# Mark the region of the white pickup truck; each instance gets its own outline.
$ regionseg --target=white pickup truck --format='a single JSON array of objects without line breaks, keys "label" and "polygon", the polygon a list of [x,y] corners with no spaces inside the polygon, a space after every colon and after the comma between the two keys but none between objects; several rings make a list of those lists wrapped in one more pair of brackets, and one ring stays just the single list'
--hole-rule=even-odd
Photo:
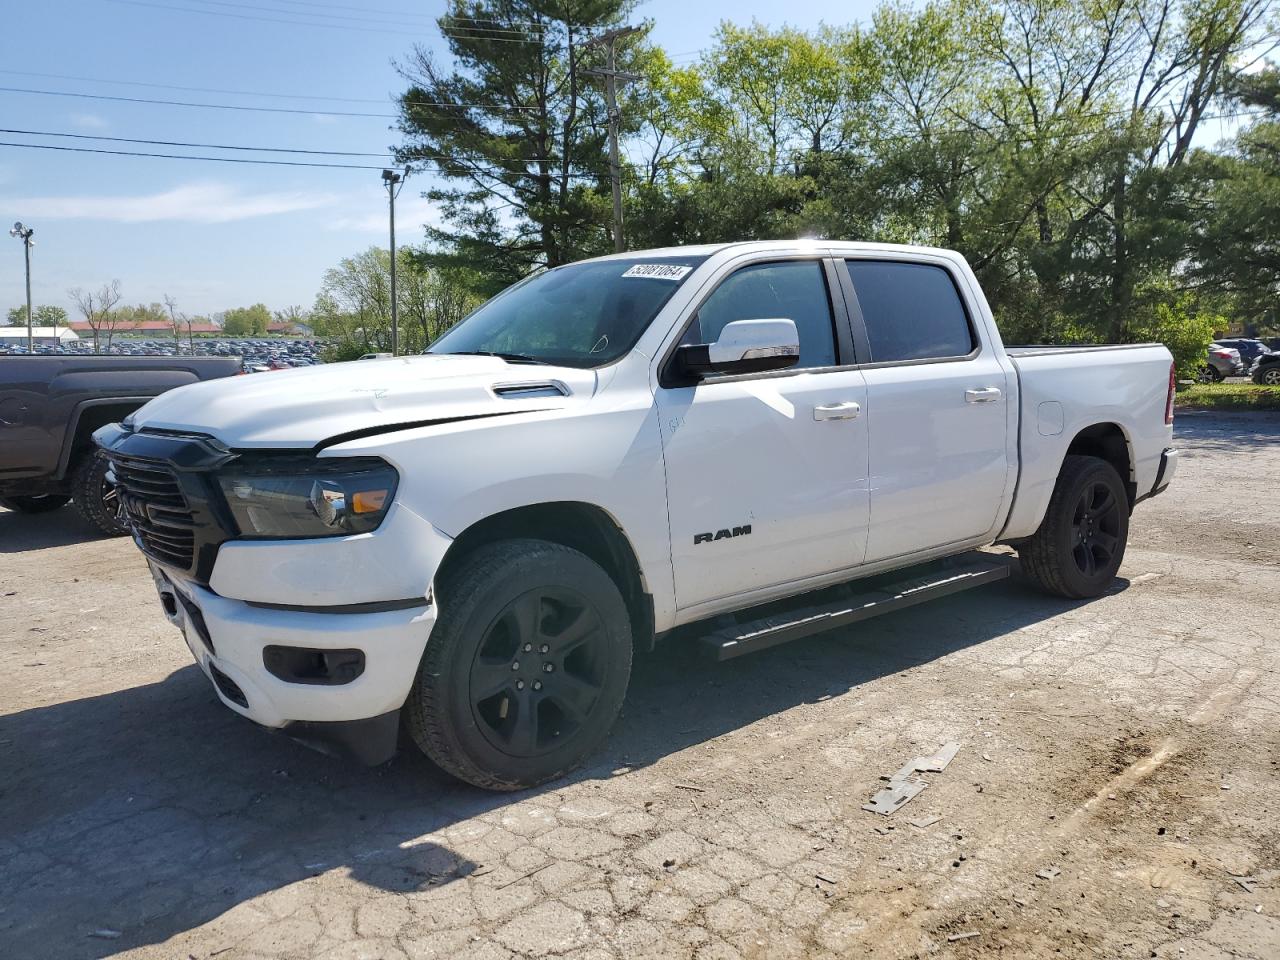
[{"label": "white pickup truck", "polygon": [[675,248],[609,256],[537,273],[489,301],[418,356],[333,365],[191,385],[164,394],[96,435],[169,615],[227,708],[310,743],[380,763],[393,755],[400,726],[444,769],[483,788],[516,789],[560,776],[602,743],[622,706],[634,651],[671,632],[723,659],[1005,576],[1012,558],[976,550],[996,543],[1016,546],[1023,570],[1056,595],[1087,599],[1107,589],[1122,560],[1131,508],[1169,485],[1178,461],[1172,443],[1172,361],[1164,346],[1005,348],[977,280],[962,257],[944,249],[790,240]]}]

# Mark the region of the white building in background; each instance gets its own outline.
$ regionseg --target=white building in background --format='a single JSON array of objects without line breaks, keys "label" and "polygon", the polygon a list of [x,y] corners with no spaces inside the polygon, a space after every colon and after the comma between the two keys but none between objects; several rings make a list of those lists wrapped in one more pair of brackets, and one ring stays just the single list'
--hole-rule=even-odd
[{"label": "white building in background", "polygon": [[[34,342],[38,345],[51,345],[76,341],[80,339],[75,331],[65,327],[35,326],[31,331]],[[12,325],[8,326],[0,326],[0,344],[7,345],[25,345],[27,337],[27,327],[23,325]]]}]

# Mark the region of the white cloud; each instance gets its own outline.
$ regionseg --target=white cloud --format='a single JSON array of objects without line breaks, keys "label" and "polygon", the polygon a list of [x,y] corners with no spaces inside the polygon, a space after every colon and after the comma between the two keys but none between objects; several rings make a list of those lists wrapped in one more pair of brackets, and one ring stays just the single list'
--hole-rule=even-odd
[{"label": "white cloud", "polygon": [[[440,227],[444,222],[438,208],[417,194],[409,195],[406,190],[396,201],[397,240],[403,237],[407,243],[421,240],[421,228],[425,223]],[[388,233],[389,219],[385,191],[378,202],[364,211],[334,218],[329,224],[331,229],[362,233],[374,233],[384,236]]]},{"label": "white cloud", "polygon": [[83,113],[71,113],[70,120],[73,125],[85,130],[100,130],[105,129],[109,126],[109,122],[104,118],[95,114]]},{"label": "white cloud", "polygon": [[127,223],[174,221],[202,223],[225,223],[256,217],[314,209],[332,204],[334,198],[330,195],[299,192],[246,193],[235,187],[215,182],[195,182],[158,193],[133,196],[54,196],[29,198],[14,202],[33,218],[93,219]]}]

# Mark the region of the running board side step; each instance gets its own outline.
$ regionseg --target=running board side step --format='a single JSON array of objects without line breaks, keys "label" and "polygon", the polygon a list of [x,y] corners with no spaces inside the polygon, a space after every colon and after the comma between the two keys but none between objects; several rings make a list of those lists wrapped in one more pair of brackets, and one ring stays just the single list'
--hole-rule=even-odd
[{"label": "running board side step", "polygon": [[920,574],[920,567],[908,568],[868,581],[881,583],[878,587],[859,590],[856,580],[848,586],[853,592],[838,601],[795,608],[751,621],[723,626],[699,639],[703,649],[713,659],[723,661],[874,617],[1006,578],[1010,575],[1014,562],[1012,557],[976,552],[951,559],[940,565],[925,565],[929,572]]}]

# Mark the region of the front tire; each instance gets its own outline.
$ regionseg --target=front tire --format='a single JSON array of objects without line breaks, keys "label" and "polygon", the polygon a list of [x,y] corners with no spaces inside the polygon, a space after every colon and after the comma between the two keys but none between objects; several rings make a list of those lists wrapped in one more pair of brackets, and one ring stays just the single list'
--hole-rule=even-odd
[{"label": "front tire", "polygon": [[28,514],[40,514],[53,511],[60,508],[67,503],[70,498],[66,495],[56,494],[49,495],[0,497],[0,505],[12,511]]},{"label": "front tire", "polygon": [[1280,364],[1272,364],[1260,371],[1256,378],[1256,382],[1262,385],[1273,386],[1280,386]]},{"label": "front tire", "polygon": [[130,532],[120,500],[114,487],[106,478],[109,464],[105,456],[98,452],[85,455],[79,460],[72,472],[72,499],[77,510],[85,520],[99,532],[108,536],[122,536]]},{"label": "front tire", "polygon": [[440,610],[406,706],[406,726],[420,749],[442,769],[469,783],[485,789],[509,791],[533,786],[563,776],[603,743],[620,711],[629,679],[632,656],[632,633],[627,607],[617,586],[601,567],[578,551],[546,541],[519,538],[477,548],[435,591]]},{"label": "front tire", "polygon": [[1047,591],[1071,599],[1093,598],[1101,594],[1110,586],[1122,562],[1127,540],[1129,506],[1123,482],[1112,464],[1095,457],[1068,455],[1065,460],[1044,518],[1037,532],[1018,549],[1023,569]]}]

